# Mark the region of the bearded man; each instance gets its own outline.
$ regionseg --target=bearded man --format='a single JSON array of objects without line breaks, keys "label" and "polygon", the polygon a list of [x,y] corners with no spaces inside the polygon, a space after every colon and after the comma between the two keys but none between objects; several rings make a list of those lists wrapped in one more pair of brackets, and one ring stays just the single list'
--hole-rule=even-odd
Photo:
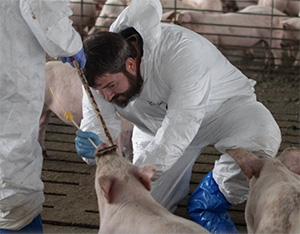
[{"label": "bearded man", "polygon": [[[236,233],[237,230],[227,212],[230,205],[245,202],[249,192],[248,180],[234,160],[226,153],[226,149],[235,148],[245,148],[253,152],[260,152],[262,157],[274,157],[277,153],[281,140],[280,130],[270,112],[257,100],[254,91],[255,81],[249,79],[230,63],[213,44],[197,33],[176,25],[161,23],[162,8],[159,0],[133,0],[130,4],[119,16],[110,28],[110,32],[98,32],[84,41],[84,48],[87,61],[84,71],[109,130],[113,137],[117,137],[120,129],[117,113],[134,124],[133,137],[133,163],[137,165],[150,164],[156,168],[157,173],[152,183],[151,194],[161,205],[174,212],[178,203],[188,195],[193,164],[207,145],[213,145],[221,154],[220,159],[216,161],[213,171],[206,176],[190,199],[188,206],[190,217],[212,233]],[[105,141],[105,137],[88,98],[84,94],[83,101],[83,119],[81,123],[82,131],[77,131],[76,145],[77,153],[89,163],[93,163],[95,149],[86,138],[90,138],[98,144]]]}]

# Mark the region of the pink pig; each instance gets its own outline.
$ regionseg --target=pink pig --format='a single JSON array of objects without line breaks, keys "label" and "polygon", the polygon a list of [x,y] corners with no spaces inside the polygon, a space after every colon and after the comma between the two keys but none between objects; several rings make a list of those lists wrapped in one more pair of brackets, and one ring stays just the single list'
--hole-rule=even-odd
[{"label": "pink pig", "polygon": [[[45,98],[44,105],[39,125],[39,132],[38,141],[42,147],[44,156],[46,155],[46,150],[44,142],[45,134],[45,130],[52,114],[53,113],[59,117],[65,123],[74,126],[71,122],[64,117],[64,112],[55,99],[50,90],[50,86],[57,98],[66,111],[71,113],[75,122],[76,122],[79,127],[82,119],[82,86],[76,70],[67,63],[64,64],[59,61],[51,61],[46,63],[46,68],[45,75],[46,81]],[[133,125],[129,122],[120,116],[121,121],[121,130],[120,134],[116,140],[116,144],[118,145],[118,152],[125,157],[132,160],[132,147],[131,138]]]},{"label": "pink pig", "polygon": [[[212,14],[202,14],[201,12],[193,11],[184,11],[179,14],[178,23],[183,26],[201,34],[213,43],[220,46],[237,46],[250,48],[263,41],[271,47],[271,52],[275,60],[274,62],[276,66],[281,65],[282,50],[280,45],[283,32],[283,27],[281,22],[284,18],[285,14],[275,9],[271,9],[270,7],[251,5],[236,13]],[[272,37],[277,39],[272,39],[271,46],[269,40],[271,29],[272,31]],[[271,16],[272,13],[279,16]],[[265,61],[267,63],[268,56]]]},{"label": "pink pig", "polygon": [[221,0],[177,0],[176,2],[173,0],[161,0],[161,3],[163,8],[165,12],[172,10],[174,10],[175,6],[181,10],[184,9],[190,9],[207,10],[209,10],[205,12],[212,13],[218,13],[222,12],[222,8],[223,9]]},{"label": "pink pig", "polygon": [[125,8],[127,6],[128,2],[127,0],[106,0],[98,17],[96,21],[94,26],[92,27],[88,33],[90,35],[98,31],[108,31],[108,30],[110,26],[115,20],[118,16]]},{"label": "pink pig", "polygon": [[69,17],[73,22],[73,26],[78,32],[83,33],[83,30],[86,26],[91,27],[94,25],[98,14],[99,14],[101,7],[96,3],[92,0],[85,0],[81,2],[80,0],[70,0],[68,4],[73,13],[73,15]]},{"label": "pink pig", "polygon": [[150,193],[151,185],[151,180],[155,174],[155,169],[152,165],[135,166],[126,159],[113,152],[99,156],[95,155],[97,164],[95,179],[95,187],[98,201],[98,205],[100,216],[100,228],[99,233],[143,233],[147,234],[152,233],[210,233],[198,224],[190,220],[174,215],[154,200]]},{"label": "pink pig", "polygon": [[247,150],[239,148],[226,150],[235,160],[239,165],[244,173],[250,180],[250,192],[245,210],[245,216],[247,225],[248,233],[296,233],[300,227],[300,148],[286,148],[278,158],[259,158]]},{"label": "pink pig", "polygon": [[300,8],[300,2],[296,0],[258,0],[258,5],[265,6],[273,7],[291,16],[296,16],[299,14]]},{"label": "pink pig", "polygon": [[[288,19],[283,21],[282,22],[284,31],[283,32],[283,39],[281,45],[283,47],[293,48],[293,47],[297,48],[299,44],[300,38],[300,18],[298,17],[292,17]],[[298,66],[300,63],[300,52],[298,49],[295,62],[294,61],[293,66]]]}]

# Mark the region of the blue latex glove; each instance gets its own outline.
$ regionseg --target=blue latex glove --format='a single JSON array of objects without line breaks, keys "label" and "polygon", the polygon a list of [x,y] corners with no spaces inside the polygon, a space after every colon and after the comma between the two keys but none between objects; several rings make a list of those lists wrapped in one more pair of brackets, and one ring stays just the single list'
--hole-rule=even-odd
[{"label": "blue latex glove", "polygon": [[84,68],[86,63],[86,59],[85,57],[83,47],[78,53],[74,55],[69,57],[61,57],[61,59],[63,63],[68,62],[69,62],[69,63],[73,68],[74,66],[74,65],[71,59],[71,57],[73,57],[79,64],[82,69]]},{"label": "blue latex glove", "polygon": [[102,142],[96,134],[92,132],[86,132],[79,130],[76,133],[75,143],[77,154],[81,156],[81,157],[90,158],[94,158],[95,148],[92,144],[88,139],[89,137],[97,146],[102,143]]}]

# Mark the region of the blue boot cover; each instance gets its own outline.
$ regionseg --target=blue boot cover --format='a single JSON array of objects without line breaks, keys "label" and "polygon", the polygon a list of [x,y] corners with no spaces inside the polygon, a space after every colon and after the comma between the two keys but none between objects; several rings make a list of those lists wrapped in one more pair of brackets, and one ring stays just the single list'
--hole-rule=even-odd
[{"label": "blue boot cover", "polygon": [[43,232],[43,228],[42,224],[41,215],[38,215],[32,222],[23,228],[19,230],[11,230],[1,229],[0,227],[0,234],[34,234],[32,233],[38,234],[42,234]]},{"label": "blue boot cover", "polygon": [[232,205],[226,200],[225,196],[221,193],[217,184],[212,176],[212,170],[204,178],[200,183],[189,199],[187,206],[188,213],[192,220],[196,222],[205,228],[212,233],[239,233],[236,228],[227,211]]}]

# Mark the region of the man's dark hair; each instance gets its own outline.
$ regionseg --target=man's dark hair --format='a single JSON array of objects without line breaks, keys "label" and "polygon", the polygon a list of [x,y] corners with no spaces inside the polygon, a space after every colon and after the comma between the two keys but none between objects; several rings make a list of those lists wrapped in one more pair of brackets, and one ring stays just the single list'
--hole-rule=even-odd
[{"label": "man's dark hair", "polygon": [[137,52],[133,45],[120,35],[116,33],[110,32],[105,32],[96,33],[90,36],[83,42],[85,55],[87,61],[84,70],[85,75],[90,86],[94,86],[94,82],[95,78],[103,75],[107,73],[116,74],[114,73],[124,72],[126,69],[125,65],[126,59],[130,57],[135,59]]}]

